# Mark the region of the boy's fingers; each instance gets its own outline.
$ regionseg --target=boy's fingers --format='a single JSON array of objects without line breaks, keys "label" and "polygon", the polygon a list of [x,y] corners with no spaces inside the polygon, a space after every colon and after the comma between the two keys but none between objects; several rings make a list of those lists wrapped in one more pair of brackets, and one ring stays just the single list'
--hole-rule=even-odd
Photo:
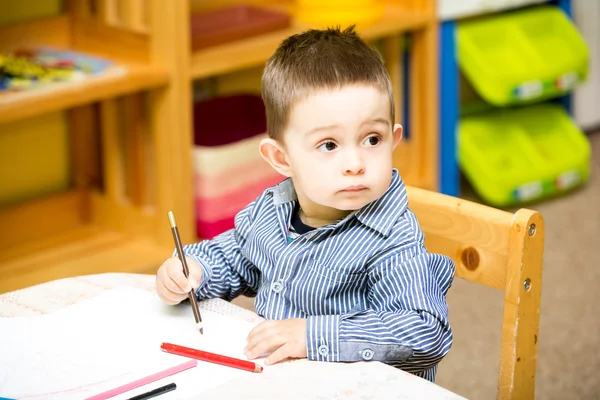
[{"label": "boy's fingers", "polygon": [[166,286],[163,280],[159,279],[156,284],[157,286],[157,294],[161,297],[164,302],[168,304],[173,305],[177,304],[181,302],[181,295],[174,293],[168,288]]},{"label": "boy's fingers", "polygon": [[269,335],[274,333],[270,331],[274,328],[277,321],[264,321],[258,325],[253,328],[248,335],[247,339],[247,343],[245,351],[249,351],[253,349],[259,342],[265,339]]},{"label": "boy's fingers", "polygon": [[246,356],[250,358],[255,358],[260,356],[260,355],[269,353],[273,351],[279,347],[287,342],[287,338],[284,335],[277,331],[272,331],[270,330],[258,336],[251,338],[245,350]]},{"label": "boy's fingers", "polygon": [[189,272],[189,276],[188,280],[190,284],[194,289],[197,288],[202,278],[202,269],[199,263],[192,259],[186,256],[186,261],[188,266]]},{"label": "boy's fingers", "polygon": [[290,345],[286,343],[273,352],[265,361],[265,364],[268,365],[274,364],[285,359],[290,357],[291,356]]},{"label": "boy's fingers", "polygon": [[171,280],[176,286],[174,287],[165,282],[166,286],[174,292],[177,293],[186,293],[191,292],[192,288],[188,280],[185,276],[183,270],[183,266],[178,258],[174,257],[171,262],[167,266],[167,271],[168,275]]},{"label": "boy's fingers", "polygon": [[162,282],[166,288],[168,290],[175,295],[179,295],[179,296],[183,295],[187,293],[181,288],[179,284],[174,281],[169,275],[166,275],[162,280]]},{"label": "boy's fingers", "polygon": [[270,337],[260,342],[250,350],[249,350],[244,354],[250,359],[254,359],[260,357],[261,355],[265,355],[271,353],[278,348],[286,342],[278,337]]},{"label": "boy's fingers", "polygon": [[259,335],[264,331],[270,329],[274,328],[280,321],[272,320],[266,320],[255,326],[250,332],[248,336],[248,338]]}]

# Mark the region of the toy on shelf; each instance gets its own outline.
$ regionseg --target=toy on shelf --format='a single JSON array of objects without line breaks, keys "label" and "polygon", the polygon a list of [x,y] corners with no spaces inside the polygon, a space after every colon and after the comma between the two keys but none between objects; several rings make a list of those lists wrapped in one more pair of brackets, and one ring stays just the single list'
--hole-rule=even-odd
[{"label": "toy on shelf", "polygon": [[480,196],[488,203],[500,207],[536,200],[559,194],[582,184],[588,179],[590,167],[590,147],[587,139],[560,105],[548,103],[519,108],[497,110],[463,117],[460,124],[459,141],[459,157],[461,168]]},{"label": "toy on shelf", "polygon": [[103,71],[110,67],[112,63],[108,60],[68,50],[41,47],[33,49],[23,49],[9,53],[0,53],[0,95],[4,92],[17,92],[35,88],[54,83],[61,82],[78,81]]},{"label": "toy on shelf", "polygon": [[351,24],[364,25],[369,25],[377,22],[384,15],[384,6],[380,0],[296,0],[293,8],[293,12],[296,19],[304,23],[311,25],[327,25],[334,24],[347,25]]},{"label": "toy on shelf", "polygon": [[492,16],[463,21],[458,24],[458,58],[461,69],[477,91],[486,101],[498,106],[536,102],[566,94],[587,77],[589,56],[586,44],[574,25],[560,8],[548,5],[510,12]]}]

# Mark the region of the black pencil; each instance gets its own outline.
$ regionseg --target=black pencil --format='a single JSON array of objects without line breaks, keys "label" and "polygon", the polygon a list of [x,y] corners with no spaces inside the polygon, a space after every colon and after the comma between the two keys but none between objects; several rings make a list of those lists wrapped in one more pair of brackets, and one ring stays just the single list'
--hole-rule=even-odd
[{"label": "black pencil", "polygon": [[[183,271],[186,278],[189,278],[189,271],[183,250],[178,230],[175,219],[174,213],[169,210],[168,215],[175,244],[177,250],[178,256],[183,266]],[[197,299],[194,292],[194,287],[188,294],[188,297],[190,301],[196,323],[200,333],[203,334],[203,327],[202,320],[198,306]]]},{"label": "black pencil", "polygon": [[171,383],[169,384],[168,384],[158,388],[139,395],[137,395],[126,400],[146,400],[166,393],[172,391],[176,389],[176,385],[175,383]]}]

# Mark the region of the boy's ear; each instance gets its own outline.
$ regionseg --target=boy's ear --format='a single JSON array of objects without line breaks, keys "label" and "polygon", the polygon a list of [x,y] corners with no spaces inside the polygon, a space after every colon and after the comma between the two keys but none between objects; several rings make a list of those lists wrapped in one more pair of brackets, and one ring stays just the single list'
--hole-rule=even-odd
[{"label": "boy's ear", "polygon": [[403,132],[403,127],[399,124],[395,124],[393,128],[393,147],[395,148],[398,144],[402,138]]},{"label": "boy's ear", "polygon": [[288,177],[292,177],[292,171],[287,158],[287,154],[283,145],[275,139],[265,138],[259,143],[259,151],[263,159],[273,167],[280,174]]}]

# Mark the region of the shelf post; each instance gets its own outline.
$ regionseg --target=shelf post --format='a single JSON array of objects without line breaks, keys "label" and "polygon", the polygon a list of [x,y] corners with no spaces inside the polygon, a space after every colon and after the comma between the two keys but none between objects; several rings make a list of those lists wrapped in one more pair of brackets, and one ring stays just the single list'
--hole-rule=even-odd
[{"label": "shelf post", "polygon": [[188,1],[182,0],[171,1],[150,0],[150,59],[152,64],[167,68],[170,72],[169,81],[166,87],[157,89],[150,92],[151,111],[150,120],[155,152],[155,173],[157,226],[155,235],[160,244],[172,247],[172,239],[167,216],[168,210],[173,210],[177,217],[181,237],[184,244],[195,241],[193,202],[192,151],[192,107],[190,65],[190,42],[189,27],[190,11]]}]

